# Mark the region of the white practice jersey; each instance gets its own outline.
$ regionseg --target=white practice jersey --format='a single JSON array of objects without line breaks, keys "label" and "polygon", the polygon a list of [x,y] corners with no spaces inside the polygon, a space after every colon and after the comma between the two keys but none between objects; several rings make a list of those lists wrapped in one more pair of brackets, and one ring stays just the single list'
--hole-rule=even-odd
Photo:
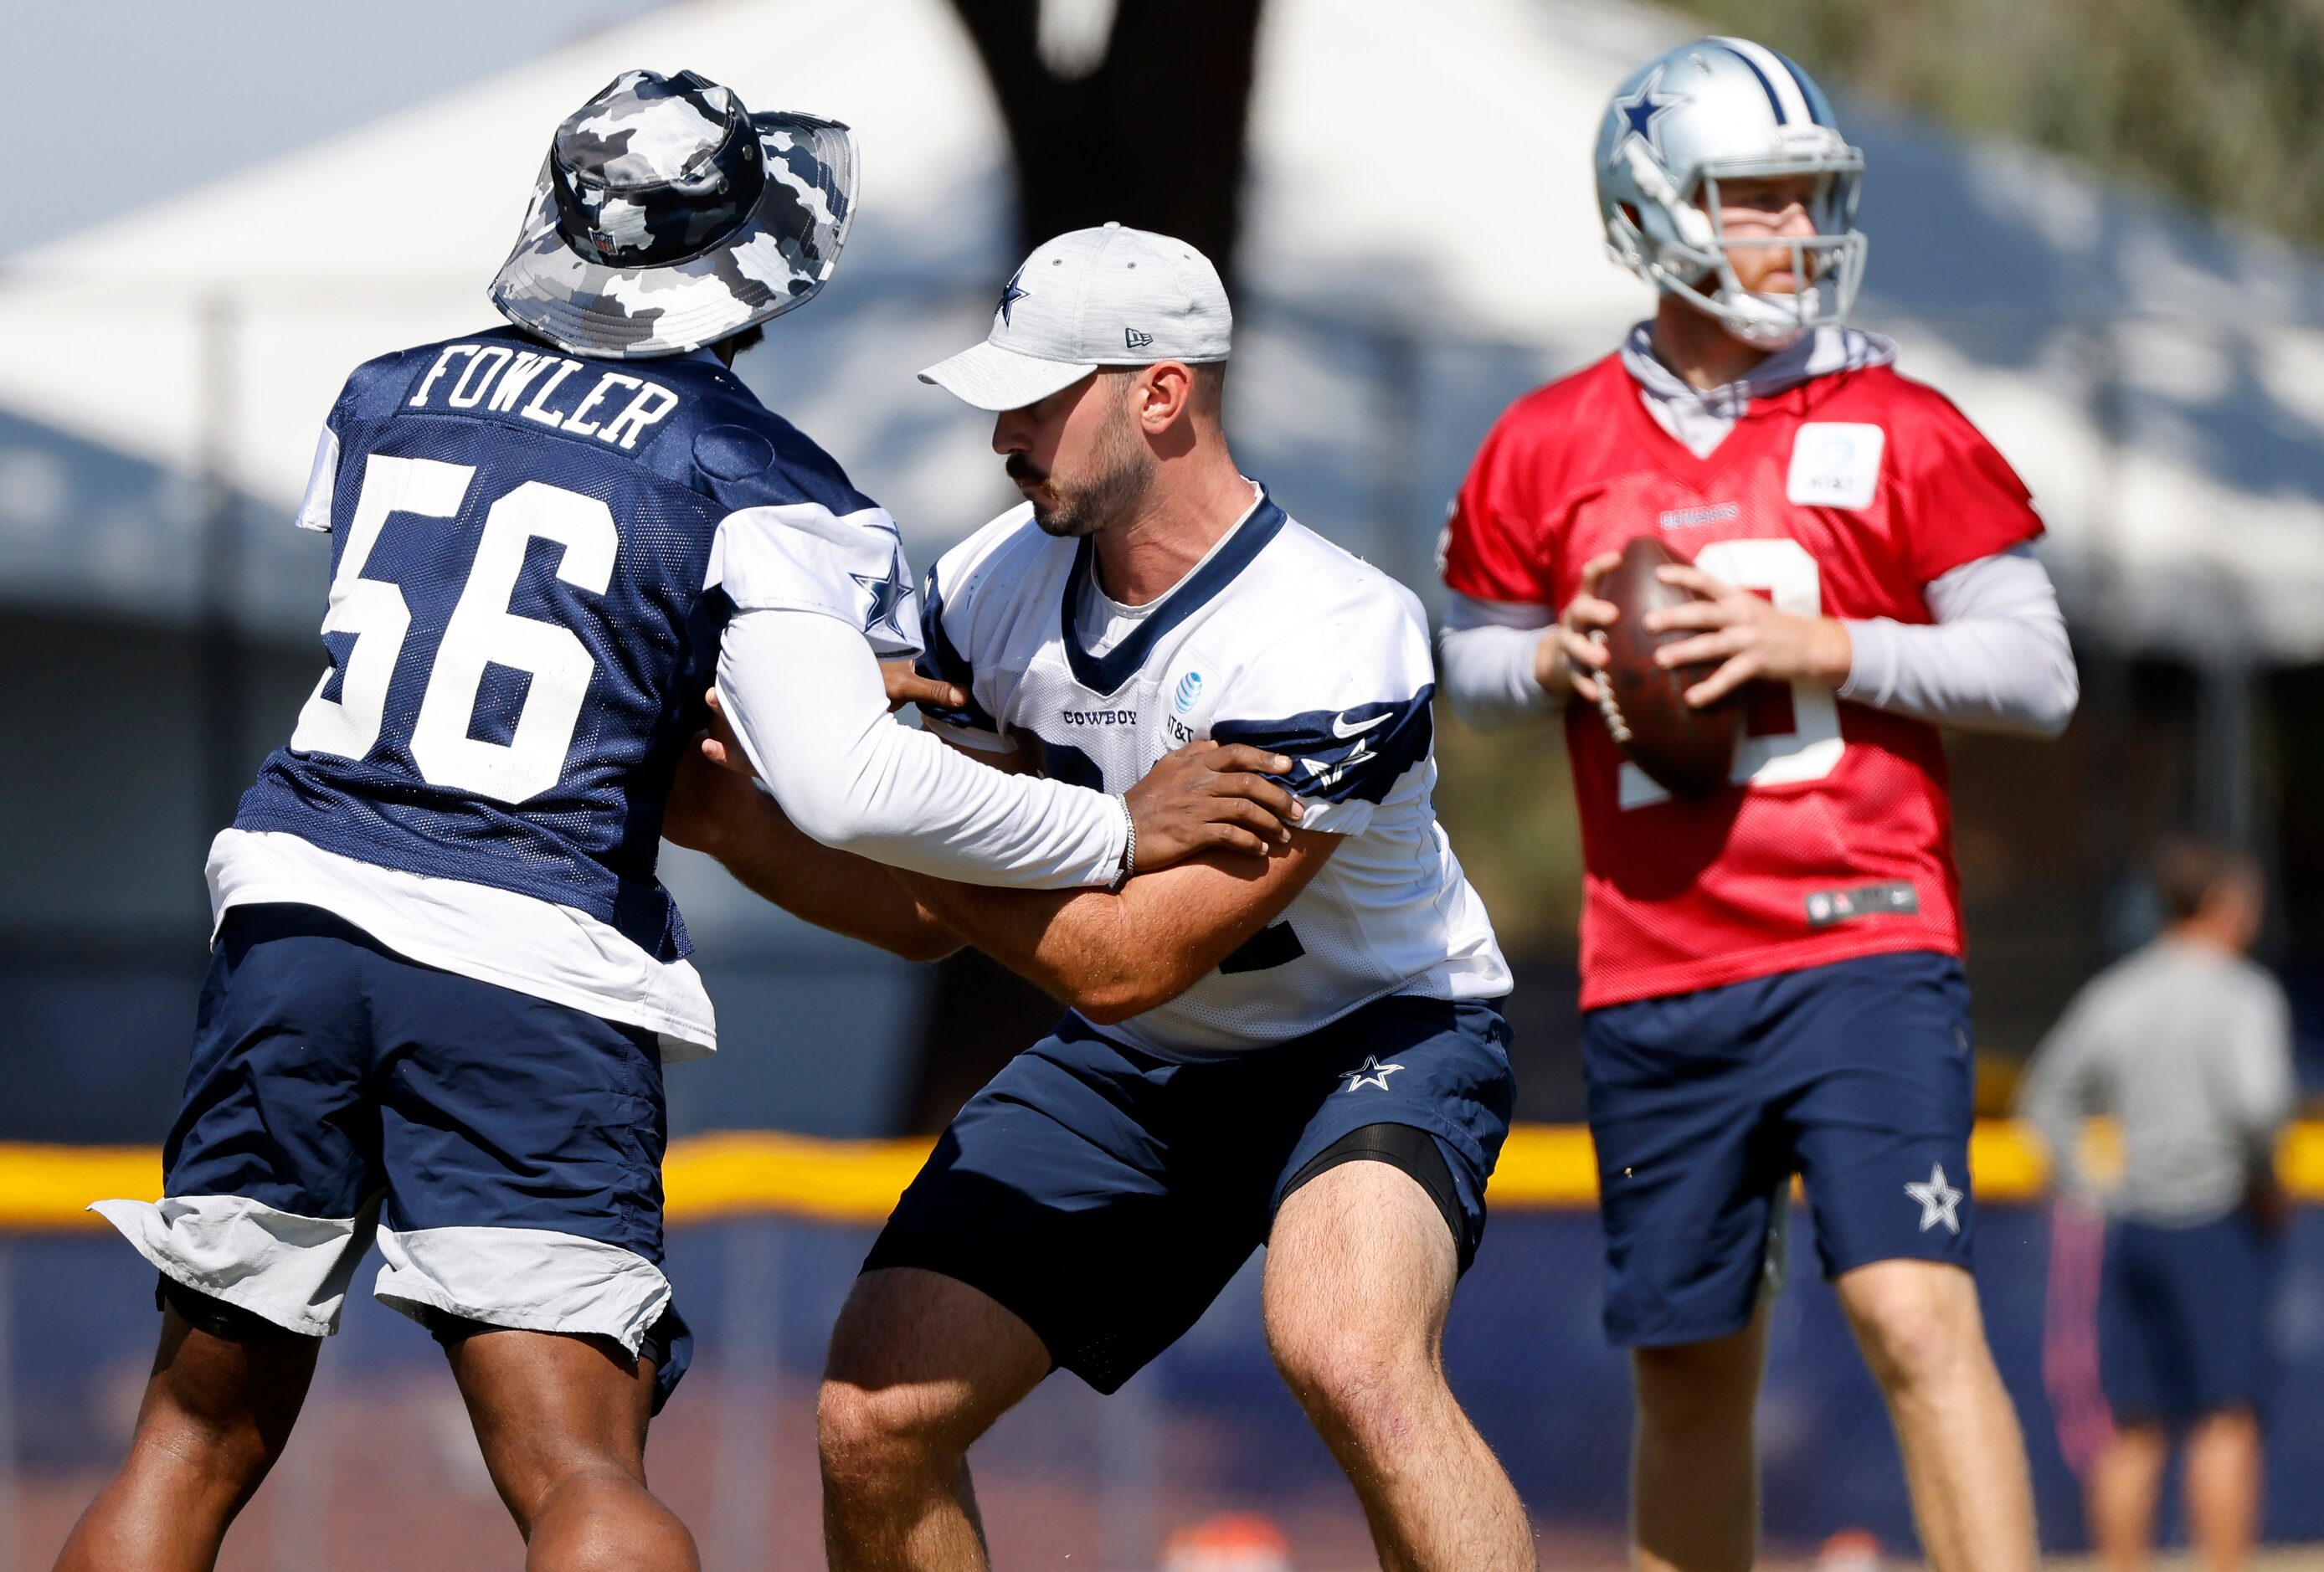
[{"label": "white practice jersey", "polygon": [[1110,602],[1094,584],[1092,542],[1045,535],[1026,503],[996,519],[940,559],[924,593],[925,666],[971,694],[966,709],[927,711],[929,726],[973,749],[1019,754],[1050,777],[1120,794],[1136,784],[1162,755],[1199,738],[1251,744],[1294,758],[1289,785],[1305,802],[1305,829],[1343,837],[1329,861],[1282,915],[1176,1000],[1107,1030],[1156,1054],[1205,1057],[1303,1036],[1375,997],[1401,993],[1443,998],[1499,997],[1512,985],[1481,901],[1469,886],[1433,811],[1433,672],[1425,619],[1415,596],[1382,574],[1296,523],[1256,488],[1254,507],[1204,559],[1163,598],[1134,609]]}]

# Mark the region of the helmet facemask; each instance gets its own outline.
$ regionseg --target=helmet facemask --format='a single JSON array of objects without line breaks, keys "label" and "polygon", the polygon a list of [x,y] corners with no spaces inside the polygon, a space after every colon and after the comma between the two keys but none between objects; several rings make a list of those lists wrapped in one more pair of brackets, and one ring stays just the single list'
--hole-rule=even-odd
[{"label": "helmet facemask", "polygon": [[[1608,212],[1609,248],[1616,259],[1660,290],[1676,294],[1719,322],[1741,341],[1772,351],[1791,345],[1813,327],[1845,323],[1860,286],[1868,242],[1854,225],[1862,168],[1861,153],[1819,127],[1813,145],[1750,159],[1728,159],[1704,163],[1689,190],[1679,191],[1642,140],[1630,142],[1617,154],[1651,216],[1644,221],[1625,204]],[[1730,235],[1722,221],[1720,181],[1814,176],[1819,188],[1808,208],[1814,233],[1803,236]],[[1734,253],[1790,246],[1794,277],[1805,284],[1793,294],[1756,293],[1744,289],[1733,264]]]}]

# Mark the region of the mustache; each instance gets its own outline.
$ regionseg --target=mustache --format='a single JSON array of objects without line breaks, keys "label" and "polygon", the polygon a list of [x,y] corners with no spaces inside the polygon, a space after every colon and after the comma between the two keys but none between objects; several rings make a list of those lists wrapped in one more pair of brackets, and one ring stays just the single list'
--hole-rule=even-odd
[{"label": "mustache", "polygon": [[1047,473],[1031,464],[1022,454],[1011,454],[1005,460],[1004,470],[1009,478],[1024,485],[1038,485],[1047,482]]}]

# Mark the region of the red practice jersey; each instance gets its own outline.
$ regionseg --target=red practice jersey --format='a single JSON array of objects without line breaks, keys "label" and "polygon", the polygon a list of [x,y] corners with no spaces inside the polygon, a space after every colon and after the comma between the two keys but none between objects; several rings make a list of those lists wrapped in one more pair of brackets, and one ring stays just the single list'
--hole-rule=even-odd
[{"label": "red practice jersey", "polygon": [[[1953,568],[2035,538],[2043,529],[2024,483],[1961,413],[1937,391],[1882,367],[1838,372],[1758,399],[1709,457],[1698,458],[1655,421],[1618,354],[1520,399],[1489,433],[1454,504],[1447,533],[1443,577],[1451,590],[1480,600],[1562,608],[1577,592],[1582,564],[1651,534],[1718,578],[1765,594],[1792,613],[1929,623],[1923,586]],[[1674,800],[1624,758],[1592,706],[1569,705],[1564,720],[1581,820],[1586,883],[1581,939],[1582,1007],[1591,1008],[1687,991],[1883,951],[1961,950],[1944,758],[1934,726],[1839,699],[1821,685],[1760,683],[1748,689],[1748,725],[1727,787],[1708,800]]]}]

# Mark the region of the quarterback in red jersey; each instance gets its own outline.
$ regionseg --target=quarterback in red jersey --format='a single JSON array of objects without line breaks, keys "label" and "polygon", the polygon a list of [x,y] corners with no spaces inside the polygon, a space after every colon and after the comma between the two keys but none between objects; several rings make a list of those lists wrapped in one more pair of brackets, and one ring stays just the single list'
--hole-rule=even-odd
[{"label": "quarterback in red jersey", "polygon": [[[1974,1215],[1967,1165],[1973,1073],[1940,723],[2054,735],[2072,714],[2077,680],[2053,588],[2027,547],[2043,528],[2016,474],[1950,401],[1893,369],[1894,345],[1845,326],[1866,250],[1852,217],[1862,157],[1838,134],[1825,97],[1794,63],[1752,42],[1711,38],[1649,61],[1618,91],[1600,131],[1597,176],[1610,252],[1659,290],[1656,315],[1607,359],[1519,400],[1489,435],[1452,509],[1443,558],[1452,602],[1442,660],[1446,694],[1466,719],[1488,725],[1563,711],[1581,816],[1586,884],[1581,948],[1585,1061],[1608,1243],[1607,1331],[1633,1352],[1638,1405],[1634,1519],[1640,1567],[1703,1572],[1750,1565],[1757,1534],[1751,1421],[1793,1173],[1803,1176],[1822,1262],[1890,1406],[1928,1558],[1940,1569],[2031,1567],[2035,1552],[2022,1439],[1986,1347],[1969,1260]],[[1631,538],[1653,535],[1690,564],[1660,572],[1701,598],[1645,617],[1647,630],[1684,630],[1658,659],[1716,666],[1686,694],[1698,706],[1736,694],[1748,717],[1724,790],[1676,800],[1623,757],[1594,707],[1614,606],[1595,592]]]}]

